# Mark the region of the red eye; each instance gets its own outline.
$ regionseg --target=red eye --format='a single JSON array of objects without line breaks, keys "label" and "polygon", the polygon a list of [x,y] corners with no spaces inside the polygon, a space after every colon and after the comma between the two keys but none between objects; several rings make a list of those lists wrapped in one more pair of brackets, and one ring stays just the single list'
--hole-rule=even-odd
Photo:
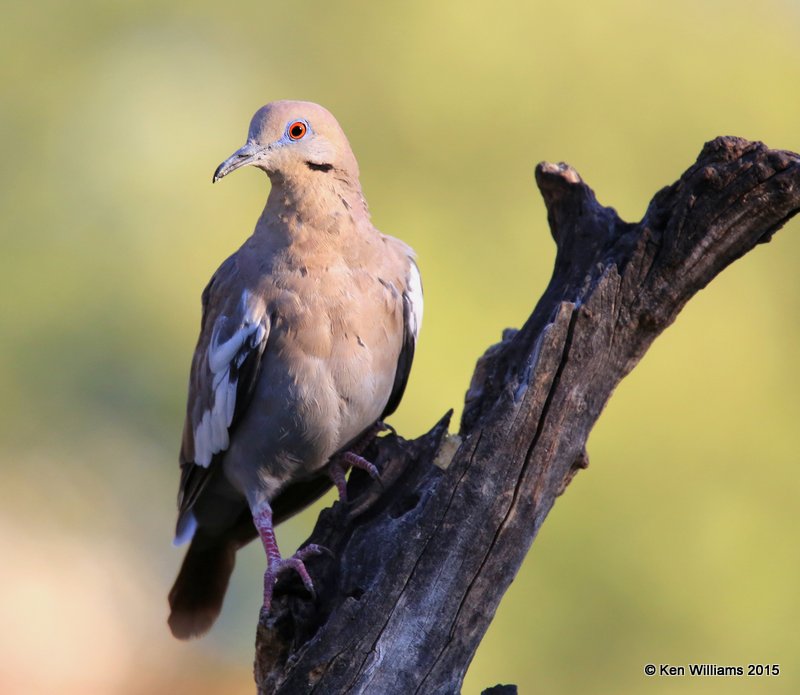
[{"label": "red eye", "polygon": [[289,126],[288,131],[289,137],[293,140],[299,140],[305,135],[307,131],[307,127],[305,123],[301,121],[295,121]]}]

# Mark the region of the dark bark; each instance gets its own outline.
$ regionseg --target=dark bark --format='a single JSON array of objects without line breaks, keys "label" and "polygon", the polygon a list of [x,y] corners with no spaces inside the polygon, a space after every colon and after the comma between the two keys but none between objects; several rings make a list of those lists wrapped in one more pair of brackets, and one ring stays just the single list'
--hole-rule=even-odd
[{"label": "dark bark", "polygon": [[479,360],[467,395],[459,435],[447,434],[449,414],[426,435],[412,442],[393,435],[381,438],[369,453],[383,472],[379,485],[354,472],[350,482],[351,506],[338,503],[322,512],[310,540],[333,552],[307,561],[319,595],[312,600],[293,575],[279,581],[268,626],[259,624],[256,646],[256,680],[263,693],[457,693],[477,646],[552,505],[578,470],[588,465],[585,440],[614,389],[692,296],[729,264],[764,241],[800,210],[800,156],[728,136],[709,142],[679,181],[657,193],[639,224],[624,223],[613,209],[601,206],[574,169],[565,164],[540,164],[535,171],[558,250],[552,280],[523,328],[510,331]]}]

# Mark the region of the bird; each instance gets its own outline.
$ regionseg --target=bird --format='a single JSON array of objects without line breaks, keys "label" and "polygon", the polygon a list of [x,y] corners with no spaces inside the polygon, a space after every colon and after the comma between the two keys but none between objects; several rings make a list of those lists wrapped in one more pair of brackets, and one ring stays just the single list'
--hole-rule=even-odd
[{"label": "bird", "polygon": [[169,627],[176,638],[187,639],[207,633],[220,613],[238,548],[259,537],[267,558],[260,619],[269,615],[275,581],[280,573],[294,569],[313,596],[314,586],[303,561],[325,549],[310,544],[286,559],[279,551],[273,527],[301,510],[334,486],[346,500],[345,472],[355,466],[377,477],[377,468],[361,456],[365,445],[383,426],[383,420],[396,410],[407,385],[423,316],[422,284],[414,250],[404,242],[375,229],[361,188],[358,164],[345,134],[333,115],[321,105],[303,101],[274,101],[260,108],[251,119],[246,143],[216,168],[212,183],[243,167],[253,166],[267,173],[272,188],[251,236],[220,265],[203,291],[200,333],[191,363],[186,414],[179,457],[181,470],[175,545],[191,542],[169,596]]}]

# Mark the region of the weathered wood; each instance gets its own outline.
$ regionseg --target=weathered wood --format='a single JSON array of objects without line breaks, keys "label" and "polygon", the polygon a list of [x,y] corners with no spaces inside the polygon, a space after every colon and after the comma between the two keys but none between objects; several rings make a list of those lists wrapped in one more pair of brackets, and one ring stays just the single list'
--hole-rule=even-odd
[{"label": "weathered wood", "polygon": [[552,280],[522,329],[508,332],[479,361],[469,389],[458,436],[447,434],[449,414],[426,435],[410,442],[393,435],[381,438],[369,453],[383,472],[379,485],[354,472],[350,482],[351,506],[337,504],[323,511],[309,541],[328,547],[333,553],[307,561],[319,594],[313,601],[293,575],[279,582],[268,625],[259,625],[256,643],[256,679],[261,693],[457,693],[474,652],[553,503],[577,471],[589,464],[584,443],[616,385],[637,363],[657,335],[671,323],[688,300],[733,261],[765,241],[800,210],[800,155],[767,149],[764,145],[726,136],[706,144],[695,163],[676,183],[657,193],[639,224],[624,223],[613,209],[601,206],[574,169],[564,164],[540,164],[535,171],[558,250]]}]

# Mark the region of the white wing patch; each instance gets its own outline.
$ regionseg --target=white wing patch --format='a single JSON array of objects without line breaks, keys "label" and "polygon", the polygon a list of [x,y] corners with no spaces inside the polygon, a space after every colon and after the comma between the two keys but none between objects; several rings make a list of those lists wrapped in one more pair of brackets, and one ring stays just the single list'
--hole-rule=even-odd
[{"label": "white wing patch", "polygon": [[411,263],[408,280],[408,286],[407,293],[411,309],[410,324],[410,328],[416,342],[421,327],[423,315],[423,293],[419,269],[412,258]]},{"label": "white wing patch", "polygon": [[228,430],[233,419],[236,404],[239,369],[253,350],[262,351],[267,334],[265,309],[262,302],[253,302],[251,293],[245,291],[242,296],[240,318],[236,323],[225,315],[220,315],[215,323],[207,353],[208,367],[212,375],[211,386],[213,401],[210,409],[206,409],[194,429],[194,463],[207,468],[214,455],[226,449],[229,444]]}]

